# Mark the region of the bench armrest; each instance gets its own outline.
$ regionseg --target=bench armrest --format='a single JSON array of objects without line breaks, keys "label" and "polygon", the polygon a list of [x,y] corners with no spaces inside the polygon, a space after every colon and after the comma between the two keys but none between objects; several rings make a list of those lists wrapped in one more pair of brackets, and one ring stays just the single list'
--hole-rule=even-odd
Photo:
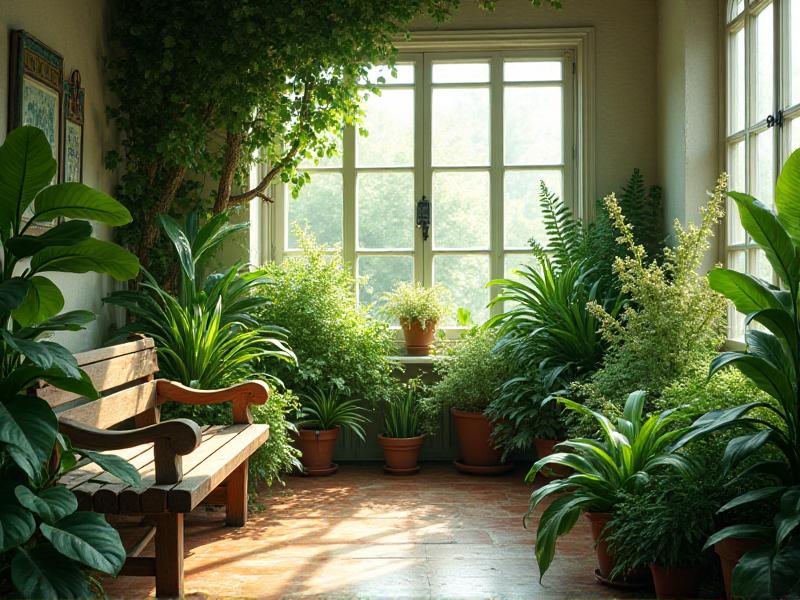
[{"label": "bench armrest", "polygon": [[180,383],[166,380],[157,380],[156,385],[160,403],[168,400],[186,404],[203,405],[231,402],[233,410],[233,422],[237,424],[249,424],[253,422],[250,410],[250,404],[263,404],[267,401],[269,394],[269,387],[263,381],[250,381],[219,390],[199,390],[188,387]]},{"label": "bench armrest", "polygon": [[124,449],[147,443],[154,443],[155,475],[157,484],[177,484],[182,478],[182,456],[190,453],[201,444],[201,431],[197,424],[188,419],[176,419],[136,429],[120,431],[103,430],[64,417],[59,422],[59,427],[62,433],[68,436],[75,446],[97,451]]}]

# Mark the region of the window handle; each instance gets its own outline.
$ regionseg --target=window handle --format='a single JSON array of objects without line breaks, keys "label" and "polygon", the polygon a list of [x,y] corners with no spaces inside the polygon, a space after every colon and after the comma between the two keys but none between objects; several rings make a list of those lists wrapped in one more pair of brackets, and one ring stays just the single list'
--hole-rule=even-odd
[{"label": "window handle", "polygon": [[421,228],[422,232],[423,241],[427,241],[429,236],[429,231],[431,223],[431,202],[423,195],[416,205],[416,226]]},{"label": "window handle", "polygon": [[775,115],[770,115],[766,118],[766,122],[768,129],[775,126],[782,127],[783,125],[783,111],[779,110]]}]

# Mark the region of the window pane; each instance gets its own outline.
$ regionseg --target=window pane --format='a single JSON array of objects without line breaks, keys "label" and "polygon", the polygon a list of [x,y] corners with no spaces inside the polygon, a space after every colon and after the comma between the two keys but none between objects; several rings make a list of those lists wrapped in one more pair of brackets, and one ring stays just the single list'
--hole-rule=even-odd
[{"label": "window pane", "polygon": [[774,128],[763,131],[756,135],[754,140],[755,166],[754,180],[752,183],[752,192],[755,197],[767,206],[772,207],[774,198],[775,174],[773,136]]},{"label": "window pane", "polygon": [[342,176],[337,172],[316,172],[311,174],[311,181],[305,184],[300,191],[298,198],[293,199],[287,194],[288,249],[295,249],[299,248],[299,240],[294,230],[295,226],[305,229],[309,229],[320,245],[331,247],[342,242],[343,203]]},{"label": "window pane", "polygon": [[506,165],[525,165],[560,164],[563,160],[563,125],[562,87],[506,87],[504,93],[504,160]]},{"label": "window pane", "polygon": [[490,68],[487,62],[480,63],[434,63],[432,66],[432,81],[434,84],[439,83],[477,83],[488,82],[490,77]]},{"label": "window pane", "polygon": [[[441,284],[450,290],[455,308],[463,307],[469,310],[473,319],[477,323],[481,323],[487,319],[489,314],[486,305],[489,299],[489,291],[484,286],[489,280],[490,273],[488,256],[464,256],[438,255],[433,258],[433,270],[434,282]],[[445,319],[445,325],[456,325],[455,309]]]},{"label": "window pane", "polygon": [[363,127],[369,135],[357,135],[357,166],[412,166],[414,161],[414,91],[410,89],[394,89],[388,88],[382,90],[381,96],[368,95],[362,106],[366,114]]},{"label": "window pane", "polygon": [[506,61],[503,66],[504,80],[508,82],[539,81],[554,81],[562,79],[562,63],[559,61]]},{"label": "window pane", "polygon": [[773,5],[769,3],[757,16],[755,22],[755,34],[756,38],[754,63],[755,67],[755,112],[751,116],[751,123],[755,123],[764,119],[774,112],[774,80]]},{"label": "window pane", "polygon": [[360,173],[357,178],[358,244],[360,248],[377,249],[411,249],[413,245],[414,223],[414,183],[413,172],[402,173]]},{"label": "window pane", "polygon": [[524,254],[506,254],[504,257],[504,277],[514,280],[520,280],[520,276],[516,273],[514,271],[524,266],[530,266],[538,264],[532,253],[529,252]]},{"label": "window pane", "polygon": [[490,161],[490,97],[488,88],[448,88],[432,90],[432,122],[431,126],[432,146],[432,162],[434,166],[479,166],[488,165]]},{"label": "window pane", "polygon": [[800,103],[800,0],[791,0],[789,7],[790,15],[789,24],[790,32],[787,40],[790,64],[791,78],[789,105]]},{"label": "window pane", "polygon": [[529,170],[519,171],[514,170],[505,172],[504,181],[504,244],[506,248],[518,248],[527,247],[529,239],[533,239],[542,244],[546,243],[546,234],[539,203],[540,187],[540,182],[544,182],[550,192],[556,194],[559,198],[563,198],[562,185],[562,175],[560,170]]},{"label": "window pane", "polygon": [[772,268],[766,257],[765,253],[760,248],[751,248],[749,251],[749,257],[748,272],[754,276],[771,283],[774,277]]},{"label": "window pane", "polygon": [[357,259],[357,269],[359,278],[365,277],[366,281],[359,281],[359,303],[363,305],[372,304],[370,311],[373,315],[382,317],[380,309],[380,301],[383,294],[392,290],[398,283],[413,280],[413,256],[362,256]]},{"label": "window pane", "polygon": [[740,14],[741,14],[744,9],[745,0],[728,0],[729,7],[728,10],[728,21],[732,20]]},{"label": "window pane", "polygon": [[[369,83],[383,85],[414,84],[414,64],[396,64],[396,70],[397,76],[393,77],[391,71],[387,65],[376,65],[369,69],[367,79]],[[383,78],[383,83],[379,80]]]},{"label": "window pane", "polygon": [[800,118],[796,118],[792,119],[788,128],[790,133],[789,134],[790,138],[789,143],[790,152],[800,148]]},{"label": "window pane", "polygon": [[490,177],[487,171],[470,172],[437,172],[433,174],[432,204],[433,238],[434,249],[482,249],[490,247]]},{"label": "window pane", "polygon": [[[728,152],[729,190],[736,191],[741,191],[745,190],[745,144],[743,140],[729,147]],[[736,204],[732,199],[728,198],[727,203],[727,244],[736,244],[745,243],[746,239],[746,235],[739,218],[738,209]]]},{"label": "window pane", "polygon": [[728,73],[729,80],[728,87],[728,130],[730,134],[745,129],[745,43],[744,27],[731,34],[729,38],[730,45],[728,58],[729,62]]}]

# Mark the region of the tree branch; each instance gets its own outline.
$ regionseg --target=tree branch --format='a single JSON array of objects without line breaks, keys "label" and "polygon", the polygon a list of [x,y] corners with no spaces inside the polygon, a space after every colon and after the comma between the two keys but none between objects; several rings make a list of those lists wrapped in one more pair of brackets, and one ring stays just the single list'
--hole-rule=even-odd
[{"label": "tree branch", "polygon": [[226,146],[223,161],[222,169],[218,185],[217,195],[213,209],[213,214],[218,214],[227,209],[238,164],[240,159],[243,134],[228,130],[226,137]]}]

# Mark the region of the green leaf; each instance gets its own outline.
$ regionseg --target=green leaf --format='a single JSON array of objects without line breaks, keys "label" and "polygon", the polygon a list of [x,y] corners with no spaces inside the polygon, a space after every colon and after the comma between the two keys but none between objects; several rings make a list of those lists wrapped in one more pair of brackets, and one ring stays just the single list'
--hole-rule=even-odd
[{"label": "green leaf", "polygon": [[74,451],[99,465],[106,471],[132,487],[139,488],[141,485],[141,478],[137,469],[127,461],[116,455],[104,454],[84,449],[75,448]]},{"label": "green leaf", "polygon": [[766,309],[749,314],[746,320],[747,325],[754,321],[764,326],[774,335],[783,341],[792,355],[798,354],[798,342],[796,328],[791,313],[783,309]]},{"label": "green leaf", "polygon": [[0,403],[0,441],[10,445],[5,449],[17,465],[32,479],[36,479],[41,471],[44,464],[49,458],[55,443],[58,426],[56,416],[46,401],[35,397],[16,396],[11,400]]},{"label": "green leaf", "polygon": [[[195,280],[195,270],[191,244],[178,223],[171,217],[167,215],[160,215],[159,218],[161,225],[165,232],[172,242],[178,254],[182,271],[185,277],[193,283]],[[213,220],[205,227],[208,227],[216,221]]]},{"label": "green leaf", "polygon": [[786,488],[783,486],[771,486],[748,491],[734,498],[721,507],[717,512],[723,512],[753,502],[760,501],[775,497],[782,494]]},{"label": "green leaf", "polygon": [[30,512],[21,506],[12,494],[5,494],[0,500],[0,553],[4,553],[24,543],[34,535],[36,528],[36,523]]},{"label": "green leaf", "polygon": [[15,369],[13,373],[5,379],[0,381],[0,388],[4,393],[12,395],[23,391],[38,380],[44,381],[59,389],[72,392],[91,399],[96,399],[98,394],[87,374],[79,369],[79,379],[67,377],[60,371],[55,369],[45,370],[35,366],[29,365]]},{"label": "green leaf", "polygon": [[780,510],[774,520],[776,531],[776,545],[781,546],[800,524],[800,487],[795,487],[790,489],[781,497]]},{"label": "green leaf", "polygon": [[711,363],[710,373],[715,373],[720,370],[732,365],[736,367],[760,389],[777,399],[784,406],[792,406],[794,393],[791,383],[783,372],[779,370],[764,358],[753,354],[732,351],[719,354]]},{"label": "green leaf", "polygon": [[103,515],[89,512],[76,512],[62,519],[53,525],[43,523],[40,527],[42,533],[60,553],[91,568],[107,574],[116,575],[125,563],[126,554],[117,531],[107,523]]},{"label": "green leaf", "polygon": [[72,220],[60,223],[38,236],[30,235],[13,236],[6,244],[7,248],[18,258],[28,257],[47,247],[56,246],[71,246],[92,235],[92,227],[87,221],[77,220]]},{"label": "green leaf", "polygon": [[31,262],[31,268],[34,273],[50,271],[76,273],[94,272],[107,274],[119,281],[125,281],[137,277],[139,270],[139,261],[133,254],[113,243],[90,238],[69,247],[57,247],[47,248],[34,255]]},{"label": "green leaf", "polygon": [[750,551],[740,558],[732,574],[732,592],[734,597],[752,599],[767,599],[796,597],[800,589],[800,570],[796,569],[800,561],[800,542],[793,540],[793,542],[783,547],[775,547],[771,544],[766,544]]},{"label": "green leaf", "polygon": [[21,305],[29,291],[31,284],[29,280],[18,277],[13,277],[0,283],[0,313],[9,313]]},{"label": "green leaf", "polygon": [[779,219],[795,243],[800,245],[800,151],[795,150],[786,161],[783,166],[777,182],[775,196],[775,203]]},{"label": "green leaf", "polygon": [[731,537],[753,539],[770,540],[774,530],[770,527],[758,525],[742,524],[737,524],[726,527],[716,532],[709,537],[705,543],[703,550],[708,549],[718,542]]},{"label": "green leaf", "polygon": [[101,222],[113,226],[121,226],[133,221],[129,211],[116,200],[104,193],[80,183],[69,182],[52,186],[46,189],[35,198],[33,221],[50,221],[58,217],[63,217],[71,219],[83,219]]},{"label": "green leaf", "polygon": [[783,309],[782,305],[773,292],[753,276],[733,270],[717,267],[710,271],[707,277],[711,288],[733,302],[739,312],[746,314],[767,309]]},{"label": "green leaf", "polygon": [[47,600],[58,600],[66,598],[86,598],[91,597],[86,575],[78,563],[62,555],[49,544],[39,543],[31,549],[16,549],[11,565],[11,577],[15,587],[23,597]]},{"label": "green leaf", "polygon": [[727,474],[741,462],[763,447],[769,440],[773,432],[769,428],[753,434],[737,437],[730,440],[726,446],[722,460],[723,471]]},{"label": "green leaf", "polygon": [[80,380],[81,375],[74,357],[67,349],[56,343],[48,341],[38,341],[22,339],[14,336],[6,330],[0,330],[0,335],[9,346],[24,356],[35,365],[46,371],[55,370],[60,371],[65,376]]},{"label": "green leaf", "polygon": [[32,126],[22,126],[9,133],[0,149],[0,229],[10,231],[13,224],[19,225],[23,214],[38,192],[51,182],[56,172],[57,164],[53,157],[50,145],[42,131]]},{"label": "green leaf", "polygon": [[737,192],[727,193],[737,204],[742,225],[752,238],[762,249],[773,268],[783,282],[787,284],[791,290],[796,291],[800,274],[798,270],[798,260],[796,250],[791,238],[775,214],[763,204],[751,196]]},{"label": "green leaf", "polygon": [[541,515],[536,535],[535,553],[540,573],[540,582],[552,562],[555,552],[555,547],[558,537],[567,533],[573,528],[579,516],[591,502],[589,498],[582,496],[563,495],[557,498],[549,505]]},{"label": "green leaf", "polygon": [[64,307],[64,298],[59,288],[51,281],[45,277],[35,276],[28,280],[31,284],[23,303],[12,313],[12,317],[23,327],[37,323],[55,315]]},{"label": "green leaf", "polygon": [[79,331],[85,329],[84,325],[93,322],[97,316],[93,313],[85,310],[74,310],[57,315],[33,326],[23,328],[16,332],[16,338],[33,339],[46,332],[67,331]]},{"label": "green leaf", "polygon": [[75,512],[79,506],[74,494],[64,486],[58,485],[44,489],[37,494],[25,486],[20,485],[15,488],[15,494],[20,504],[36,514],[45,522],[52,524],[66,516]]}]

